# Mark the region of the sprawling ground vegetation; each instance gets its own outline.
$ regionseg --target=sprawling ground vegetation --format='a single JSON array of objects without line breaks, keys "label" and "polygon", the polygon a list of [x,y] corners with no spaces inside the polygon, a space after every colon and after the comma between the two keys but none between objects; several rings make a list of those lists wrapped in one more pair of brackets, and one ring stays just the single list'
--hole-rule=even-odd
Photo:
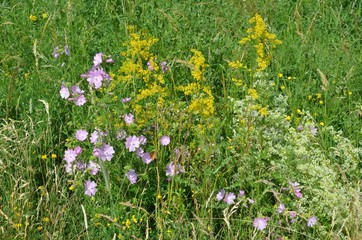
[{"label": "sprawling ground vegetation", "polygon": [[9,0],[0,2],[0,172],[0,239],[358,239],[362,238],[361,176],[362,138],[362,33],[362,3],[356,0],[302,0],[224,1],[164,0],[44,1],[22,1]]}]

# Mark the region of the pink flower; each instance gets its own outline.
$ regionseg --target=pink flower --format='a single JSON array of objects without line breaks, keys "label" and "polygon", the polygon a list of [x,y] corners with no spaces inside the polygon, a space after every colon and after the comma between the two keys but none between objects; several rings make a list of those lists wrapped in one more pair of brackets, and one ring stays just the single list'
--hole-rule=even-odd
[{"label": "pink flower", "polygon": [[66,99],[68,99],[70,95],[70,93],[68,87],[65,86],[64,82],[63,82],[61,87],[60,94],[61,98]]},{"label": "pink flower", "polygon": [[86,102],[86,97],[85,99],[84,95],[80,95],[78,96],[75,98],[74,98],[73,102],[74,100],[75,105],[80,106],[84,105]]},{"label": "pink flower", "polygon": [[315,216],[311,216],[308,220],[307,225],[309,227],[313,227],[317,222],[317,218]]},{"label": "pink flower", "polygon": [[167,72],[168,70],[167,62],[162,62],[161,65],[162,70],[165,74],[166,70]]},{"label": "pink flower", "polygon": [[79,146],[78,146],[74,148],[75,153],[78,155],[82,153],[82,148]]},{"label": "pink flower", "polygon": [[134,117],[130,112],[129,114],[125,114],[124,119],[125,123],[128,125],[134,123]]},{"label": "pink flower", "polygon": [[115,62],[112,58],[111,56],[108,56],[107,60],[106,58],[106,63],[114,63]]},{"label": "pink flower", "polygon": [[127,103],[131,101],[131,98],[124,98],[120,101],[123,103]]},{"label": "pink flower", "polygon": [[277,209],[277,213],[279,213],[279,214],[283,212],[285,210],[285,206],[282,202]]},{"label": "pink flower", "polygon": [[56,46],[54,49],[53,53],[53,57],[56,58],[60,57],[59,56],[59,52],[58,52],[59,50],[59,46]]},{"label": "pink flower", "polygon": [[130,151],[128,152],[133,152],[138,148],[140,147],[140,142],[138,137],[134,136],[131,136],[126,139],[126,148]]},{"label": "pink flower", "polygon": [[170,162],[167,166],[166,164],[166,176],[175,176],[180,173],[183,172],[184,172],[184,167],[182,167],[178,162],[175,166],[174,162]]},{"label": "pink flower", "polygon": [[225,190],[223,189],[221,189],[218,193],[216,197],[217,200],[220,201],[224,198],[225,194]]},{"label": "pink flower", "polygon": [[148,164],[152,162],[152,157],[151,159],[150,153],[146,152],[147,153],[142,154],[142,159],[145,164]]},{"label": "pink flower", "polygon": [[162,136],[160,140],[161,145],[165,146],[169,144],[170,142],[170,138],[167,136]]},{"label": "pink flower", "polygon": [[295,194],[297,198],[302,198],[303,194],[301,193],[301,189],[299,188],[294,188],[294,194]]},{"label": "pink flower", "polygon": [[66,151],[65,149],[64,159],[68,164],[72,163],[76,158],[78,154],[76,152],[74,149],[67,149]]},{"label": "pink flower", "polygon": [[126,175],[129,180],[131,184],[135,184],[137,180],[138,176],[135,171],[136,170],[130,169],[127,173]]},{"label": "pink flower", "polygon": [[242,197],[245,196],[245,191],[241,190],[240,189],[238,196],[238,197]]},{"label": "pink flower", "polygon": [[92,161],[89,161],[88,166],[87,164],[87,169],[89,170],[92,175],[96,175],[98,172],[100,168],[100,166],[96,163]]},{"label": "pink flower", "polygon": [[86,140],[87,136],[88,136],[88,132],[84,130],[80,129],[81,130],[77,130],[75,134],[75,138],[79,141],[83,141]]},{"label": "pink flower", "polygon": [[106,74],[102,68],[94,67],[91,69],[90,69],[88,73],[84,74],[81,75],[82,78],[87,78],[87,82],[88,81],[90,86],[92,86],[96,89],[98,89],[101,87],[103,79],[104,80],[109,80],[111,79],[110,75]]},{"label": "pink flower", "polygon": [[234,193],[232,192],[228,193],[226,193],[224,197],[224,202],[228,204],[228,205],[233,204],[234,204],[234,201],[236,197]]},{"label": "pink flower", "polygon": [[94,58],[93,63],[94,67],[98,67],[102,62],[102,52],[98,53],[94,56]]},{"label": "pink flower", "polygon": [[85,194],[89,196],[90,196],[90,197],[95,195],[97,191],[97,184],[93,181],[87,180],[85,184]]},{"label": "pink flower", "polygon": [[102,161],[106,161],[106,160],[110,161],[113,157],[115,152],[113,148],[113,147],[108,144],[104,144],[99,148],[95,148],[93,152],[94,156],[99,157]]},{"label": "pink flower", "polygon": [[145,136],[141,135],[139,138],[140,143],[141,145],[145,145],[147,141],[147,138]]},{"label": "pink flower", "polygon": [[254,227],[260,230],[262,230],[266,228],[267,226],[267,220],[268,222],[269,218],[255,218],[253,223]]}]

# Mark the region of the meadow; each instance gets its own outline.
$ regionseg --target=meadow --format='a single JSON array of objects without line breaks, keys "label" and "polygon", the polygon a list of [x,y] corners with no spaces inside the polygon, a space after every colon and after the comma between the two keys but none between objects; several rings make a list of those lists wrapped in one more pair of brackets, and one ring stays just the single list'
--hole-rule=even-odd
[{"label": "meadow", "polygon": [[183,0],[106,0],[102,1],[42,0],[5,0],[0,3],[0,169],[0,239],[315,239],[362,239],[361,171],[362,167],[362,2],[355,0],[226,0]]}]

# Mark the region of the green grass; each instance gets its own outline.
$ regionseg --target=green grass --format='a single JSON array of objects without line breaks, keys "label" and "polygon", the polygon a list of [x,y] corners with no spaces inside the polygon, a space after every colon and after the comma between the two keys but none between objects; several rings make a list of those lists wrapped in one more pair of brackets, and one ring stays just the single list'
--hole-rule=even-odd
[{"label": "green grass", "polygon": [[[275,239],[357,239],[361,237],[361,200],[362,85],[360,79],[362,73],[361,34],[359,27],[362,23],[362,4],[357,1],[276,1],[190,1],[153,0],[149,1],[109,0],[90,3],[69,1],[5,1],[1,3],[0,32],[0,170],[3,174],[0,183],[0,239],[9,239],[259,239],[268,237]],[[151,51],[156,54],[158,62],[167,61],[172,71],[165,74],[165,85],[170,93],[163,108],[156,105],[157,97],[142,100],[142,107],[147,110],[148,121],[145,127],[138,126],[124,127],[130,135],[146,135],[148,139],[146,150],[159,152],[157,159],[147,166],[124,147],[124,140],[116,140],[114,124],[123,121],[118,116],[134,111],[133,106],[111,101],[113,96],[137,98],[140,89],[147,87],[140,81],[130,84],[118,83],[113,95],[94,91],[91,99],[105,105],[91,104],[90,97],[84,106],[78,107],[60,97],[59,92],[62,82],[72,85],[78,84],[89,93],[88,82],[79,76],[87,72],[93,63],[93,57],[98,51],[112,56],[115,62],[104,70],[119,75],[118,70],[125,60],[119,53],[128,49],[122,43],[127,42],[130,36],[127,25],[135,25],[138,33],[143,32],[158,39]],[[75,130],[82,128],[90,133],[97,127],[110,131],[107,140],[117,152],[111,162],[104,162],[104,172],[94,177],[84,173],[69,175],[65,173],[64,151],[79,144],[74,138]],[[228,67],[228,62],[242,59],[250,66],[255,59],[251,45],[246,48],[238,43],[246,34],[249,19],[257,13],[262,16],[268,27],[283,43],[274,50],[270,65],[260,77],[243,74],[244,87],[238,87],[231,80],[237,73]],[[187,108],[194,96],[185,96],[177,87],[194,81],[186,63],[192,56],[191,48],[202,52],[209,66],[204,73],[213,95],[216,114],[210,118],[188,113]],[[186,171],[168,181],[164,173],[165,166],[175,157],[173,151],[177,147],[183,152],[178,159]],[[216,200],[216,194],[222,188],[237,195],[240,189],[245,190],[245,198],[238,198],[232,206]],[[98,192],[92,199],[84,194],[84,182],[88,178],[98,183]],[[270,217],[267,228],[261,232],[252,226],[255,217]],[[283,191],[289,182],[300,182],[303,195],[301,199],[296,198],[291,189]],[[281,215],[275,212],[280,202],[285,204],[288,211],[297,211],[297,222],[292,223],[288,212]],[[61,55],[57,60],[51,55],[56,45],[70,47],[71,56]],[[124,175],[132,167],[139,175],[138,182],[132,186]],[[171,136],[171,144],[164,148],[157,143],[162,134]],[[83,143],[85,161],[93,159],[91,144]],[[254,105],[268,108],[268,116],[255,116]],[[306,222],[311,215],[317,216],[319,222],[313,228],[307,227]],[[248,88],[255,88],[260,98],[252,100],[248,95]],[[315,125],[319,130],[315,137],[309,133],[309,125]],[[37,21],[30,21],[29,15],[37,15]],[[301,131],[296,129],[301,124],[305,128]],[[136,122],[144,116],[136,115]],[[255,200],[254,204],[249,203],[248,198]]]}]

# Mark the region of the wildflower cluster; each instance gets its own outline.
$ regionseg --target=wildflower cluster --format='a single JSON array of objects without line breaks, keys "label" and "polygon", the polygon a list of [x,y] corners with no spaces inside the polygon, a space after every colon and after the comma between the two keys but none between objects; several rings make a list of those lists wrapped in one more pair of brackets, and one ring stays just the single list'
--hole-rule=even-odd
[{"label": "wildflower cluster", "polygon": [[252,28],[247,29],[248,36],[240,40],[239,44],[243,45],[249,42],[253,42],[257,57],[256,59],[257,65],[256,72],[260,72],[264,70],[270,63],[272,55],[272,49],[277,48],[275,47],[283,42],[275,37],[276,35],[268,32],[267,27],[261,16],[258,14],[254,14],[256,15],[249,20],[249,24],[254,24],[256,25]]},{"label": "wildflower cluster", "polygon": [[179,86],[178,89],[184,92],[185,96],[191,96],[192,98],[191,102],[188,109],[189,112],[200,115],[207,118],[215,114],[214,102],[214,98],[211,91],[210,87],[206,83],[206,79],[204,75],[205,68],[208,66],[205,62],[205,58],[200,51],[193,49],[191,50],[193,54],[188,63],[191,69],[191,73],[195,81],[196,82],[192,82],[185,86]]}]

